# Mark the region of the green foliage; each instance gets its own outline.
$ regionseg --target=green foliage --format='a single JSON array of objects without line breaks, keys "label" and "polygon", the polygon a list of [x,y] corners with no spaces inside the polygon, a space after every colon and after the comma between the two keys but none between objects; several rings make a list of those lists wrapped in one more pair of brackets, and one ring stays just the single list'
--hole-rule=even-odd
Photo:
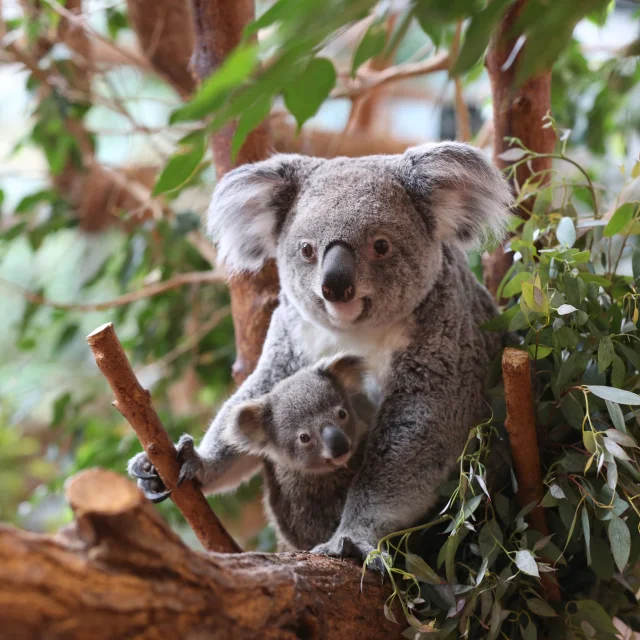
[{"label": "green foliage", "polygon": [[[411,19],[415,18],[436,47],[450,40],[457,22],[471,17],[459,54],[451,71],[452,76],[470,72],[484,55],[492,31],[515,0],[494,0],[488,3],[477,0],[415,0],[389,43],[385,25],[388,7],[369,0],[329,0],[328,4],[307,0],[278,0],[246,30],[246,38],[216,72],[204,82],[192,101],[175,111],[171,119],[173,123],[210,117],[206,131],[216,131],[230,121],[240,117],[240,126],[234,141],[234,151],[239,150],[247,136],[276,97],[281,95],[300,126],[313,115],[328,96],[335,83],[335,72],[328,61],[315,57],[323,47],[343,29],[368,15],[372,20],[356,48],[351,65],[351,75],[355,76],[362,64],[376,55],[393,53],[406,33]],[[549,4],[544,0],[530,1],[514,26],[514,37],[521,36],[527,39],[518,65],[517,82],[522,83],[533,75],[550,70],[558,57],[570,43],[574,27],[584,16],[599,15],[609,7],[609,0],[570,0]],[[257,45],[249,38],[265,26],[274,30]],[[625,94],[638,80],[621,81],[620,95]],[[622,104],[607,103],[600,110],[608,115]],[[619,77],[630,78],[627,72],[619,71]]]},{"label": "green foliage", "polygon": [[[492,31],[516,0],[413,0],[388,34],[390,5],[369,0],[277,0],[247,28],[241,45],[186,103],[175,108],[162,135],[175,142],[152,191],[169,208],[144,219],[134,207],[117,213],[117,224],[93,240],[82,233],[67,173],[87,170],[87,150],[102,154],[105,137],[91,128],[104,104],[115,97],[108,72],[93,79],[91,95],[73,90],[74,67],[64,47],[55,47],[37,60],[40,73],[29,72],[28,87],[34,96],[29,129],[13,153],[40,151],[51,180],[39,182],[12,202],[10,184],[0,192],[0,276],[62,305],[49,306],[0,284],[3,306],[0,322],[3,352],[0,379],[0,518],[33,529],[53,529],[72,517],[60,498],[64,479],[79,470],[99,465],[123,473],[126,460],[141,448],[130,428],[109,404],[111,393],[89,357],[83,336],[104,321],[114,321],[128,353],[173,439],[188,431],[198,438],[230,388],[234,346],[227,291],[213,284],[180,287],[90,314],[73,307],[111,300],[183,273],[211,269],[190,238],[200,225],[200,216],[181,200],[203,181],[210,192],[208,135],[234,121],[233,154],[281,98],[300,128],[318,113],[335,89],[358,85],[366,62],[379,55],[393,64],[416,60],[416,52],[450,47],[459,21],[465,26],[459,53],[449,74],[473,83],[484,73],[482,63]],[[535,506],[517,507],[514,475],[505,484],[491,478],[489,457],[502,450],[504,408],[499,384],[490,390],[494,419],[473,429],[460,462],[460,476],[441,488],[442,512],[431,523],[384,538],[375,554],[382,555],[408,624],[407,637],[434,632],[435,637],[613,638],[612,614],[639,628],[637,607],[640,507],[639,437],[640,367],[638,284],[640,269],[638,184],[640,161],[626,173],[630,184],[622,190],[592,158],[577,164],[573,150],[580,145],[597,154],[624,147],[631,133],[640,129],[640,118],[628,108],[640,79],[638,42],[608,56],[588,57],[571,34],[582,17],[603,25],[613,4],[604,0],[530,1],[511,35],[526,37],[517,81],[553,65],[552,110],[558,121],[574,127],[573,135],[555,128],[559,142],[549,186],[538,173],[518,188],[518,204],[531,218],[513,220],[511,246],[518,258],[500,287],[506,308],[485,329],[514,331],[534,363],[546,490],[543,501],[552,534],[546,537],[527,526],[526,515]],[[61,15],[46,2],[40,10],[5,22],[11,41],[36,49],[56,31]],[[234,495],[210,499],[218,515],[235,519],[260,492],[259,480]],[[104,13],[103,37],[131,37],[125,8],[108,7]],[[368,20],[352,50],[329,60],[328,46],[360,19]],[[539,576],[558,580],[567,599],[563,608],[546,602]],[[187,540],[194,541],[175,505],[167,501],[158,509]],[[536,157],[515,140],[503,157],[514,169]],[[136,105],[117,95],[107,125],[116,117],[135,122]],[[274,549],[273,531],[265,529],[250,543],[263,550]],[[153,78],[154,96],[167,100],[168,89]],[[469,258],[476,277],[482,278],[480,253]],[[52,86],[42,83],[42,72],[55,74]],[[78,124],[86,128],[85,140],[73,133]]]},{"label": "green foliage", "polygon": [[[543,209],[534,204],[531,215],[511,241],[517,259],[501,285],[501,295],[509,299],[502,314],[487,330],[513,330],[521,339],[520,347],[532,355],[539,398],[537,407],[547,492],[543,502],[551,533],[544,537],[527,524],[526,517],[536,503],[519,510],[512,496],[515,480],[500,487],[487,469],[505,437],[501,429],[504,412],[500,386],[492,391],[495,418],[471,430],[460,464],[459,479],[441,488],[447,501],[438,518],[426,524],[385,537],[372,555],[382,556],[394,590],[385,610],[398,598],[412,630],[406,633],[428,632],[437,637],[523,637],[615,638],[611,615],[616,614],[633,626],[639,624],[636,594],[640,580],[633,569],[640,559],[640,412],[640,347],[637,279],[619,274],[620,260],[629,260],[639,230],[634,226],[640,202],[617,208],[603,228],[597,209],[576,214],[575,185],[562,180],[543,185],[539,180],[536,188],[522,187],[517,200],[525,206],[551,190]],[[560,584],[566,605],[548,603],[539,577],[544,574]],[[508,152],[516,161],[512,168],[537,156],[520,145]],[[557,162],[574,162],[558,149]]]}]

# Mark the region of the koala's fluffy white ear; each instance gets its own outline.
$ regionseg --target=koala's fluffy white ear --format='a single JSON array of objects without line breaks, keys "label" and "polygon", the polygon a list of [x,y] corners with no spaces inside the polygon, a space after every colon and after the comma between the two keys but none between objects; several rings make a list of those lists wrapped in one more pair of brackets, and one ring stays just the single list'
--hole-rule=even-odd
[{"label": "koala's fluffy white ear", "polygon": [[318,362],[316,368],[320,373],[334,377],[340,382],[349,394],[356,394],[361,392],[363,388],[366,371],[366,365],[365,360],[361,357],[353,355],[338,354],[339,355],[330,358],[326,358]]},{"label": "koala's fluffy white ear", "polygon": [[503,174],[485,158],[480,150],[468,144],[453,142],[445,142],[432,145],[422,145],[409,149],[400,159],[400,177],[424,217],[429,229],[434,231],[442,241],[455,241],[468,248],[479,244],[488,237],[502,238],[510,216],[509,211],[513,200],[511,190]]},{"label": "koala's fluffy white ear", "polygon": [[207,231],[218,246],[218,259],[226,268],[229,274],[259,270],[266,260],[276,256],[277,237],[296,198],[301,181],[321,160],[293,154],[279,154],[265,161],[243,165],[227,173],[217,185],[207,214]]}]

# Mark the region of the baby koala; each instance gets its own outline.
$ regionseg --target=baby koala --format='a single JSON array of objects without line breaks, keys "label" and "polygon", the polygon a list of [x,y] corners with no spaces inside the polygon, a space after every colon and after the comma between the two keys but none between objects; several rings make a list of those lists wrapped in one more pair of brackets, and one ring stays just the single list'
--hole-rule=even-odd
[{"label": "baby koala", "polygon": [[373,414],[373,407],[363,394],[364,361],[357,356],[340,355],[300,370],[274,387],[272,391],[255,400],[242,403],[234,411],[225,435],[240,451],[262,457],[264,461],[265,506],[270,522],[276,531],[280,550],[308,550],[330,538],[339,524],[349,486],[362,461],[366,433]]}]

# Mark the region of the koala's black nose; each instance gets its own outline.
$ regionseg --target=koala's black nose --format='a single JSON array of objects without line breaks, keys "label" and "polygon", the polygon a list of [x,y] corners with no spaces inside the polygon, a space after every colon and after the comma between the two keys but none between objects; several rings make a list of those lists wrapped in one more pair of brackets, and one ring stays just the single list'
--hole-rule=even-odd
[{"label": "koala's black nose", "polygon": [[328,302],[349,302],[355,297],[355,290],[356,263],[354,251],[346,243],[337,242],[330,245],[325,253],[322,265],[323,278],[322,283],[322,295]]},{"label": "koala's black nose", "polygon": [[332,459],[338,459],[350,452],[350,444],[349,440],[342,430],[336,427],[331,426],[323,429],[322,436],[326,449]]}]

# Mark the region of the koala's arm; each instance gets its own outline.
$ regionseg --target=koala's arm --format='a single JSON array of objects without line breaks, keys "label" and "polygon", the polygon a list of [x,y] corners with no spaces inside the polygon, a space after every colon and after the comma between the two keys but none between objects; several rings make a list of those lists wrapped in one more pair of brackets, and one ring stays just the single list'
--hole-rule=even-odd
[{"label": "koala's arm", "polygon": [[[261,468],[261,459],[246,453],[229,437],[227,428],[235,406],[245,401],[254,399],[270,391],[278,382],[294,373],[301,365],[301,359],[294,347],[288,331],[283,308],[279,306],[273,314],[261,356],[255,370],[229,399],[223,405],[210,425],[199,446],[195,447],[191,436],[183,435],[178,444],[178,453],[181,464],[181,480],[195,478],[201,485],[204,493],[218,493],[231,490],[256,473]],[[128,467],[130,474],[138,479],[138,484],[150,500],[159,501],[169,496],[144,452],[130,459]]]},{"label": "koala's arm", "polygon": [[470,429],[484,412],[482,382],[477,375],[470,380],[461,369],[440,355],[433,360],[405,360],[397,371],[392,387],[386,395],[370,431],[362,466],[350,487],[339,527],[328,542],[315,548],[314,552],[337,556],[350,555],[362,560],[377,544],[381,537],[415,524],[436,502],[436,488],[451,475]]}]

